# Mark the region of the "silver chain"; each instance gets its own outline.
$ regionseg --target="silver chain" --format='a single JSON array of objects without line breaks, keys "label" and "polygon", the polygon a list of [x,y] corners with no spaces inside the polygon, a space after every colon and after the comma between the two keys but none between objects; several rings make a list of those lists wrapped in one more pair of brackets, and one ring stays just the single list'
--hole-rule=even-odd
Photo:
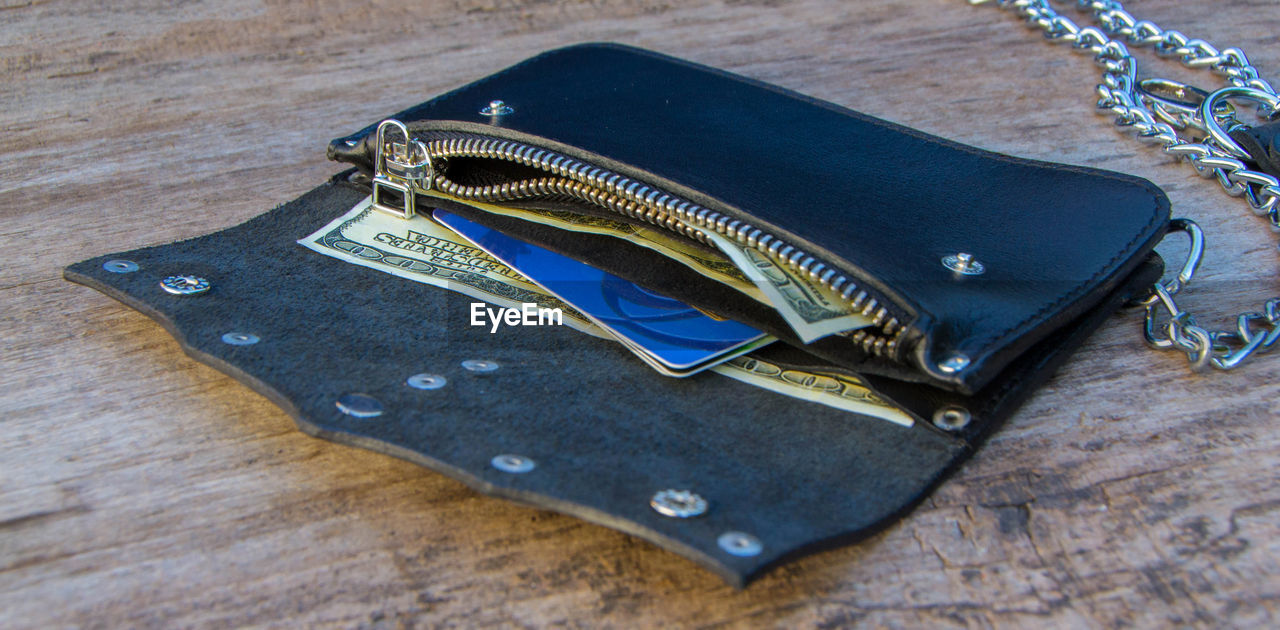
[{"label": "silver chain", "polygon": [[[1025,19],[1029,27],[1041,29],[1049,41],[1068,44],[1079,53],[1091,53],[1104,74],[1097,88],[1099,110],[1113,115],[1118,126],[1131,132],[1141,141],[1159,145],[1164,152],[1191,164],[1203,178],[1215,177],[1228,194],[1243,197],[1256,215],[1266,216],[1272,229],[1280,232],[1280,181],[1271,175],[1250,169],[1244,161],[1251,158],[1228,134],[1244,126],[1235,118],[1230,99],[1250,101],[1258,105],[1258,115],[1273,120],[1280,118],[1280,98],[1238,48],[1217,49],[1201,39],[1191,39],[1176,30],[1164,30],[1152,22],[1134,18],[1117,0],[1077,0],[1078,9],[1091,13],[1098,26],[1082,27],[1054,10],[1046,0],[995,0],[994,4]],[[1171,221],[1171,231],[1185,231],[1192,240],[1191,252],[1177,277],[1166,283],[1157,283],[1141,305],[1145,307],[1144,336],[1151,348],[1182,350],[1195,371],[1210,365],[1223,370],[1235,368],[1252,356],[1275,348],[1280,337],[1280,296],[1265,301],[1262,312],[1247,312],[1237,316],[1235,330],[1211,331],[1197,325],[1192,315],[1178,306],[1173,298],[1191,281],[1203,252],[1203,234],[1195,223],[1185,219]],[[1137,61],[1124,44],[1152,48],[1158,56],[1177,58],[1187,68],[1205,68],[1225,78],[1229,85],[1212,93],[1164,79],[1137,80]],[[985,4],[991,0],[968,0],[972,4]]]}]

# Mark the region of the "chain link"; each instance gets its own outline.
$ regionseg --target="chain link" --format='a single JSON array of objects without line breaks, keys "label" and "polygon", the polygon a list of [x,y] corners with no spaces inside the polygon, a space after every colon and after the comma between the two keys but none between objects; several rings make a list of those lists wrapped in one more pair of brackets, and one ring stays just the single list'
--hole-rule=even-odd
[{"label": "chain link", "polygon": [[[1092,54],[1104,73],[1097,89],[1099,110],[1113,115],[1118,126],[1131,132],[1141,141],[1160,146],[1165,153],[1187,162],[1204,178],[1215,178],[1229,195],[1243,197],[1255,214],[1267,217],[1272,229],[1280,232],[1280,179],[1247,166],[1248,154],[1228,134],[1244,125],[1235,119],[1227,99],[1242,99],[1257,103],[1260,117],[1280,119],[1280,98],[1238,47],[1219,50],[1204,40],[1190,38],[1175,30],[1166,30],[1149,21],[1135,19],[1117,0],[1077,0],[1078,9],[1091,13],[1098,26],[1081,27],[1052,8],[1047,0],[994,0],[994,4],[1023,18],[1031,28],[1039,28],[1050,42],[1069,44],[1076,52]],[[1174,281],[1153,286],[1151,295],[1140,303],[1145,306],[1144,337],[1152,348],[1182,350],[1194,371],[1210,366],[1224,370],[1235,368],[1252,356],[1275,348],[1280,337],[1280,297],[1265,301],[1263,311],[1239,314],[1234,331],[1210,331],[1197,325],[1193,316],[1178,306],[1173,298],[1191,281],[1203,250],[1203,236],[1193,222],[1179,219],[1172,222],[1171,231],[1186,231],[1193,240],[1189,259]],[[1191,92],[1193,96],[1170,100],[1144,90],[1137,78],[1137,61],[1124,44],[1152,48],[1158,56],[1175,58],[1190,69],[1206,69],[1225,78],[1229,86],[1210,94],[1171,81],[1153,80],[1161,87],[1176,86],[1180,95]],[[1188,127],[1206,134],[1202,139],[1178,134]],[[968,0],[972,4],[987,4],[991,0]]]}]

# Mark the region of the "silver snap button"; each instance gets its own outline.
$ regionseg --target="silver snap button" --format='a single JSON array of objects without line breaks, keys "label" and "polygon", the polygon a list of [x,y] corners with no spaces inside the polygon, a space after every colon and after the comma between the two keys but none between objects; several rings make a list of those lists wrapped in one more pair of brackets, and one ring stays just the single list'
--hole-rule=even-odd
[{"label": "silver snap button", "polygon": [[406,385],[413,388],[423,390],[430,390],[439,389],[443,387],[447,384],[447,380],[444,376],[424,373],[411,375],[406,381]]},{"label": "silver snap button", "polygon": [[171,294],[183,296],[197,295],[208,291],[211,287],[210,281],[202,277],[191,275],[175,275],[164,278],[160,283],[163,290]]},{"label": "silver snap button", "polygon": [[537,466],[533,459],[519,455],[511,454],[502,454],[496,456],[491,459],[491,465],[496,469],[504,472],[516,474],[522,474],[532,471]]},{"label": "silver snap button", "polygon": [[971,415],[968,410],[963,407],[952,405],[948,405],[937,409],[933,417],[933,424],[941,429],[949,431],[957,431],[967,427],[971,420]]},{"label": "silver snap button", "polygon": [[742,557],[749,557],[759,555],[763,549],[762,542],[754,536],[743,532],[731,531],[722,534],[717,540],[718,544],[723,550],[732,555]]},{"label": "silver snap button", "polygon": [[688,490],[665,489],[654,494],[650,502],[651,507],[660,514],[674,518],[691,518],[704,514],[708,508],[708,502],[701,496]]},{"label": "silver snap button", "polygon": [[465,360],[460,363],[464,369],[472,372],[483,373],[492,372],[499,369],[499,364],[493,361],[483,360]]},{"label": "silver snap button", "polygon": [[966,355],[957,353],[949,356],[938,363],[938,369],[944,373],[949,374],[953,374],[961,371],[967,367],[971,361]]},{"label": "silver snap button", "polygon": [[494,100],[480,110],[480,115],[491,116],[501,116],[510,114],[514,112],[514,109],[501,100]]},{"label": "silver snap button", "polygon": [[350,393],[339,397],[335,404],[342,413],[358,418],[372,418],[380,415],[385,411],[382,403],[377,399],[369,395],[357,393]]},{"label": "silver snap button", "polygon": [[260,337],[254,334],[245,332],[229,332],[221,335],[221,340],[225,343],[230,345],[241,346],[253,345],[260,341]]},{"label": "silver snap button", "polygon": [[135,262],[121,259],[105,261],[101,267],[108,272],[122,274],[135,272],[140,268]]},{"label": "silver snap button", "polygon": [[985,266],[980,262],[974,259],[972,254],[962,252],[956,254],[945,256],[941,259],[942,264],[947,268],[959,274],[971,276],[982,275],[985,271]]}]

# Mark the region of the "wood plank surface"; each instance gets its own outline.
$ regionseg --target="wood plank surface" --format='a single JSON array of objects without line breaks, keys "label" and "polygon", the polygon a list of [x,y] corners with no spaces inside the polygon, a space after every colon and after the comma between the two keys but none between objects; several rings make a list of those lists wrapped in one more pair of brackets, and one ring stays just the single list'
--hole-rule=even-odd
[{"label": "wood plank surface", "polygon": [[[1275,235],[1216,185],[1121,133],[1092,111],[1098,73],[1088,58],[1051,44],[996,9],[939,0],[697,0],[282,2],[9,2],[0,11],[0,320],[0,627],[717,627],[1067,627],[1276,626],[1280,599],[1280,356],[1268,356],[1230,375],[1189,373],[1181,357],[1144,349],[1136,311],[1118,314],[975,458],[910,516],[867,542],[793,561],[739,592],[685,559],[611,530],[484,496],[406,462],[305,437],[282,411],[230,378],[187,358],[158,324],[91,290],[61,280],[61,267],[87,257],[192,237],[239,223],[305,191],[339,169],[324,158],[327,140],[548,48],[584,41],[618,40],[717,66],[987,149],[1137,174],[1165,188],[1176,212],[1203,224],[1211,247],[1187,303],[1216,325],[1280,292]],[[1272,0],[1132,0],[1134,13],[1221,46],[1240,45],[1271,80],[1280,80],[1280,6]],[[1214,79],[1153,60],[1146,70],[1213,88]],[[1173,242],[1160,249],[1177,260],[1184,246]]]}]

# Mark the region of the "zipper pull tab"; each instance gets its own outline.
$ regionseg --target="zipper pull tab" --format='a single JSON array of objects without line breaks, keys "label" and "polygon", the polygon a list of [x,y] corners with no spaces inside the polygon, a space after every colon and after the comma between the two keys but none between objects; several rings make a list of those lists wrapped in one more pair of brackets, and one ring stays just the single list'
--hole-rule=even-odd
[{"label": "zipper pull tab", "polygon": [[[412,219],[416,214],[416,192],[429,190],[434,175],[431,161],[425,146],[411,137],[406,126],[398,120],[388,118],[379,124],[376,134],[376,146],[375,171],[372,183],[372,206],[376,209],[406,219]],[[399,131],[403,139],[402,143],[391,140],[388,136],[388,128]]]}]

